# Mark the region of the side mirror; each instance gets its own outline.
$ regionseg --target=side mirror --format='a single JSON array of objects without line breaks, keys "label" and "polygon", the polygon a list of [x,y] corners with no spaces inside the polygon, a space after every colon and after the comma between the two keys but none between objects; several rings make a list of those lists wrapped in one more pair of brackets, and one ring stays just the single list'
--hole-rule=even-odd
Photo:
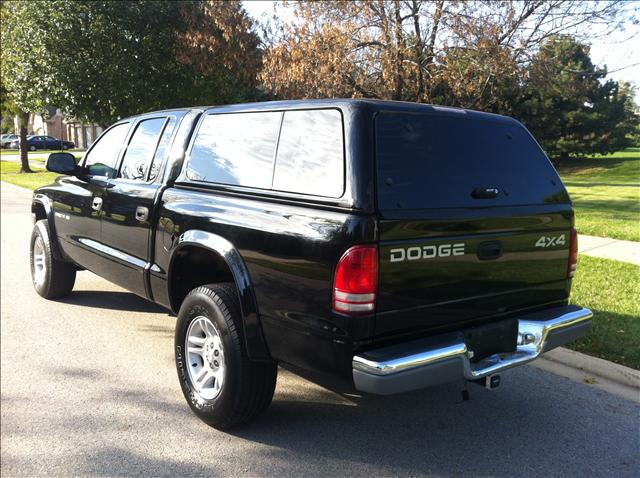
[{"label": "side mirror", "polygon": [[68,174],[70,175],[75,174],[78,168],[76,162],[74,155],[64,152],[54,153],[50,154],[47,160],[46,165],[46,169],[49,171],[62,174]]}]

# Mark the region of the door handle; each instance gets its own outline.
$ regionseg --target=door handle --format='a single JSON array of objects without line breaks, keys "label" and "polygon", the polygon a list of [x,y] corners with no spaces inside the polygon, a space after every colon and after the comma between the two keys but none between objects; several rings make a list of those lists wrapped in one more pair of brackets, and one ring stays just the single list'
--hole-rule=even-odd
[{"label": "door handle", "polygon": [[96,211],[100,211],[102,206],[102,198],[98,197],[95,197],[93,198],[92,209]]},{"label": "door handle", "polygon": [[148,207],[138,206],[136,209],[135,216],[136,220],[140,222],[145,222],[148,218]]}]

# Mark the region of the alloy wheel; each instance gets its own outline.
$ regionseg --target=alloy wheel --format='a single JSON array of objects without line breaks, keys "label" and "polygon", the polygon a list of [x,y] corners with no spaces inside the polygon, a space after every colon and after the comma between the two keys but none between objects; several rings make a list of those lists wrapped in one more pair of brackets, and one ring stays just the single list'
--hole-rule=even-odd
[{"label": "alloy wheel", "polygon": [[223,345],[220,334],[211,320],[203,316],[197,316],[190,324],[186,334],[185,347],[189,377],[196,392],[204,399],[210,400],[216,398],[220,393],[223,387],[226,367]]},{"label": "alloy wheel", "polygon": [[41,286],[44,282],[46,277],[46,267],[45,252],[44,243],[42,237],[38,236],[34,241],[33,250],[33,257],[32,272],[34,281],[37,286]]}]

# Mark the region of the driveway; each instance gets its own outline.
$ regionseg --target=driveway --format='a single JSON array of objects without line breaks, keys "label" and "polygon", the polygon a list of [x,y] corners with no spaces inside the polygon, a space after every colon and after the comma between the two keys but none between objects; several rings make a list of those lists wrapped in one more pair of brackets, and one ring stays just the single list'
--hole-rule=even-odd
[{"label": "driveway", "polygon": [[459,383],[394,397],[362,398],[341,395],[315,385],[281,369],[273,404],[265,416],[252,425],[226,434],[207,427],[190,412],[179,389],[171,351],[175,318],[165,311],[87,272],[79,273],[74,294],[64,300],[47,301],[38,297],[31,287],[28,264],[28,241],[31,229],[28,191],[2,183],[1,235],[1,471],[3,477],[59,475],[228,476],[414,476],[418,475],[623,477],[640,475],[640,404],[530,366],[504,373],[501,388],[492,392],[473,386],[470,401],[462,402]]}]

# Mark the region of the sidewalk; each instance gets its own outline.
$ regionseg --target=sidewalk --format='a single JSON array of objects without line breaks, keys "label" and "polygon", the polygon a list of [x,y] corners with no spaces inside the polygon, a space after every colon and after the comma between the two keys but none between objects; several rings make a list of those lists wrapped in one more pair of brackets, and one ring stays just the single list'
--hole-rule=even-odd
[{"label": "sidewalk", "polygon": [[640,265],[640,242],[628,241],[599,237],[583,235],[579,235],[578,243],[579,247],[579,253],[584,255],[615,260]]}]

